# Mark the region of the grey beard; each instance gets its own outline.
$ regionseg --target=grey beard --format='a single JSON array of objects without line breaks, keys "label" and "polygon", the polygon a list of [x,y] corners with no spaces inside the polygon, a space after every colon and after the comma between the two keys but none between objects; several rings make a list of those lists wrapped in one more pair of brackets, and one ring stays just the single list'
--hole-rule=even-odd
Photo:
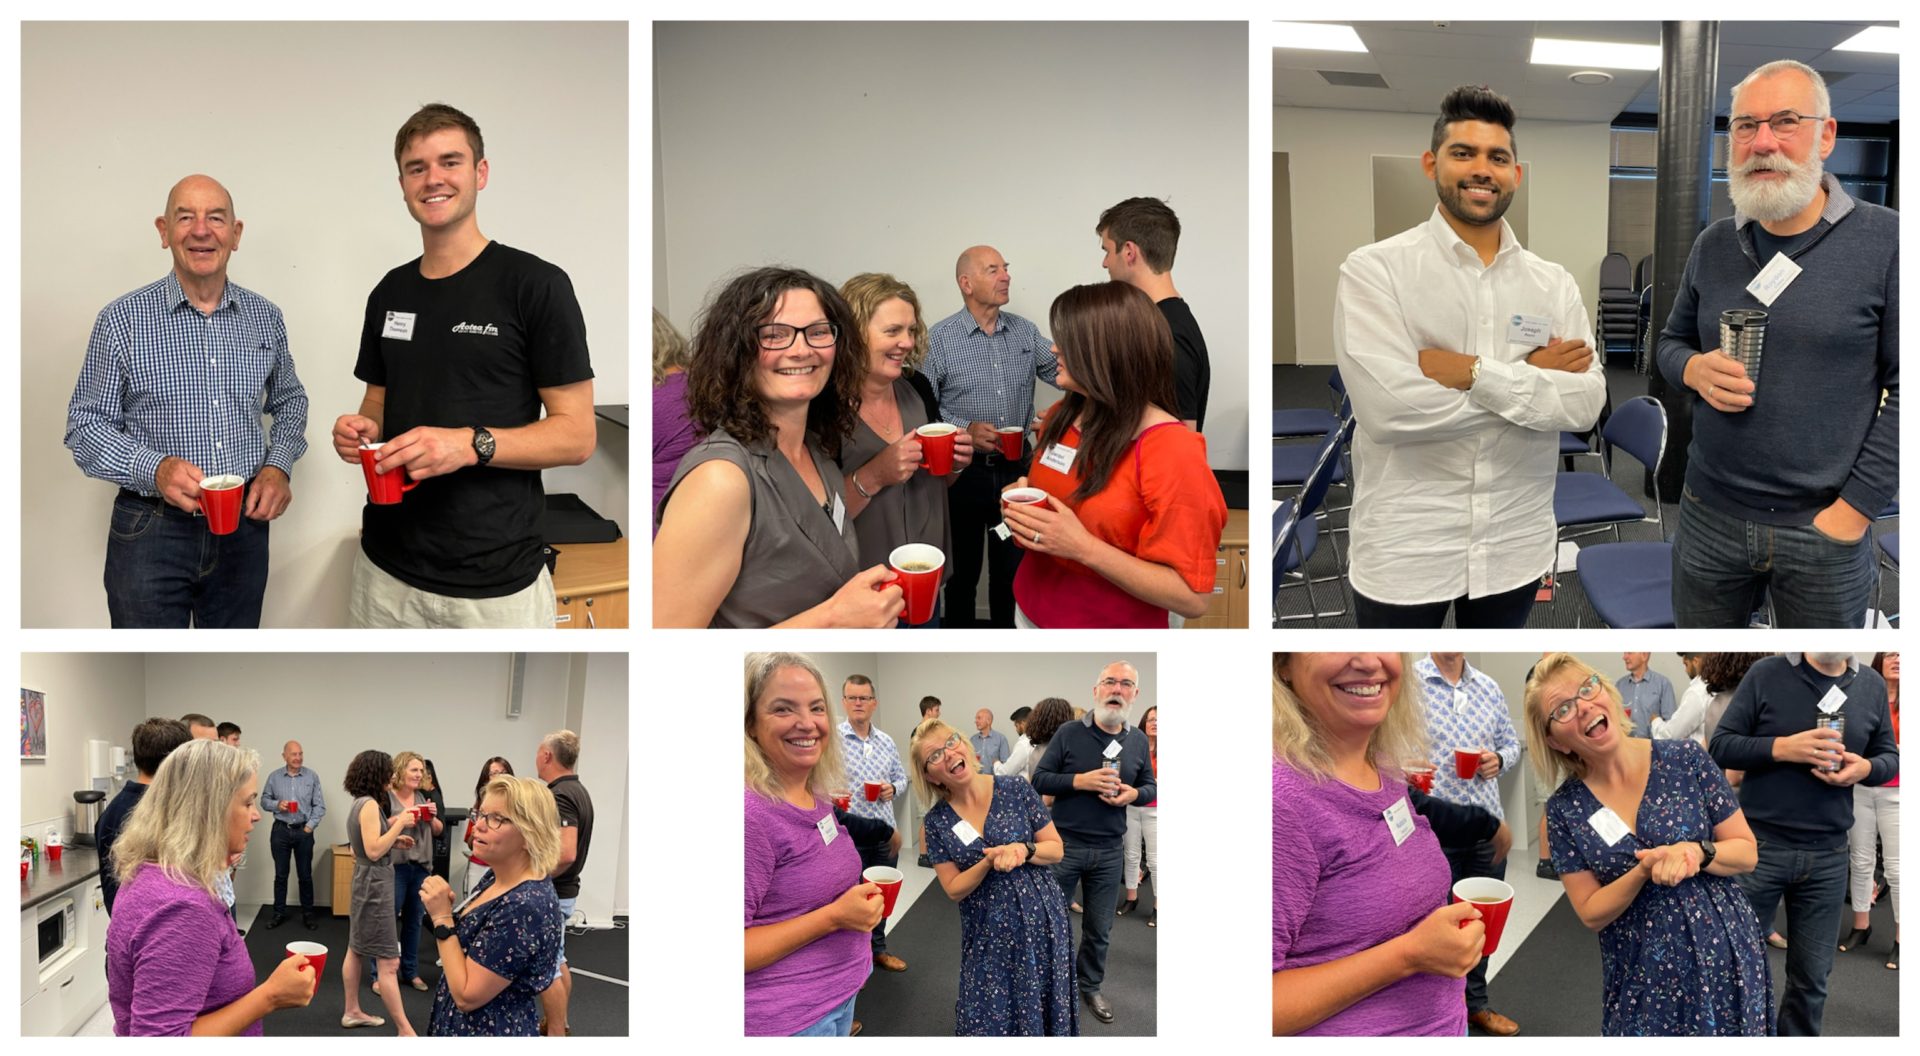
[{"label": "grey beard", "polygon": [[[1780,222],[1797,214],[1812,202],[1820,189],[1823,171],[1822,159],[1815,152],[1806,163],[1794,163],[1780,155],[1774,155],[1769,166],[1755,166],[1760,158],[1750,158],[1745,166],[1729,171],[1729,191],[1734,204],[1744,214],[1762,223]],[[1778,186],[1754,180],[1751,174],[1761,168],[1770,168],[1787,173],[1789,178]]]}]

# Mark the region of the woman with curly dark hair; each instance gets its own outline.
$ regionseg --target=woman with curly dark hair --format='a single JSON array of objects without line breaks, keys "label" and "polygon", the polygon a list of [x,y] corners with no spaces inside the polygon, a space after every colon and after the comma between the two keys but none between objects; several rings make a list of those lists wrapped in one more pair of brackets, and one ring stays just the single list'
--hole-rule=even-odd
[{"label": "woman with curly dark hair", "polygon": [[371,749],[360,752],[349,765],[343,787],[353,798],[347,814],[347,832],[354,863],[351,885],[349,955],[340,959],[345,1001],[342,1027],[381,1027],[387,1020],[366,1014],[360,1006],[361,957],[374,958],[379,982],[378,992],[390,1017],[395,1021],[399,1036],[415,1036],[401,1002],[398,979],[400,949],[396,921],[394,864],[386,857],[395,847],[410,848],[414,839],[406,833],[416,819],[409,812],[390,813],[388,790],[394,775],[394,759],[386,753]]},{"label": "woman with curly dark hair", "polygon": [[[1701,656],[1699,674],[1711,696],[1705,714],[1702,730],[1705,745],[1710,745],[1712,735],[1717,728],[1737,687],[1754,664],[1770,654],[1762,653],[1706,653]],[[1737,787],[1740,781],[1734,773],[1729,773],[1729,779]]]},{"label": "woman with curly dark hair", "polygon": [[653,554],[653,608],[656,627],[892,626],[903,605],[901,589],[886,584],[890,574],[883,565],[860,570],[843,474],[835,463],[856,421],[863,376],[862,339],[852,312],[834,287],[802,270],[761,267],[730,280],[705,311],[693,344],[687,394],[692,417],[707,430],[706,438],[683,458],[660,505]]}]

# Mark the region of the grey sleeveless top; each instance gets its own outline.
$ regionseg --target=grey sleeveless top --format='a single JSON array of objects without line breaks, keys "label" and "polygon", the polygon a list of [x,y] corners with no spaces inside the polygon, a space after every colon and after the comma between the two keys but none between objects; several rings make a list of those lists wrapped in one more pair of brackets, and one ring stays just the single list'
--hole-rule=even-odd
[{"label": "grey sleeveless top", "polygon": [[[939,547],[943,554],[953,554],[948,507],[948,477],[938,477],[920,470],[909,481],[880,490],[858,516],[858,558],[861,569],[886,563],[892,550],[908,543],[925,543]],[[843,447],[840,464],[849,475],[889,445],[863,419],[856,423],[854,434]],[[923,402],[904,377],[893,382],[894,397],[899,407],[904,430],[910,432],[928,423]]]},{"label": "grey sleeveless top", "polygon": [[771,440],[748,447],[721,430],[710,434],[684,456],[674,474],[658,514],[662,521],[682,479],[701,464],[718,459],[730,462],[745,472],[750,486],[751,518],[737,578],[710,621],[710,628],[765,627],[790,618],[826,600],[859,571],[853,519],[845,515],[844,478],[838,466],[809,445],[808,449],[840,523],[822,507],[786,458],[775,451]]}]

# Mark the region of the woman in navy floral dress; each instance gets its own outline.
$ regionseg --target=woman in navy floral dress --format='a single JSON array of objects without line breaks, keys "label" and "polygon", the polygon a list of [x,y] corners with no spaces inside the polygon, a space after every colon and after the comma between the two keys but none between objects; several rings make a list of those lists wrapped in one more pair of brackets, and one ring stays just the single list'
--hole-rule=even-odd
[{"label": "woman in navy floral dress", "polygon": [[489,862],[492,872],[456,912],[451,889],[443,878],[430,875],[421,886],[421,897],[436,930],[451,926],[455,933],[436,940],[443,971],[434,996],[430,1033],[437,1036],[538,1036],[539,996],[554,980],[560,946],[559,903],[548,877],[560,857],[560,829],[557,807],[549,789],[539,781],[502,774],[487,784],[474,829],[474,852]]},{"label": "woman in navy floral dress", "polygon": [[1048,866],[1062,858],[1064,846],[1045,805],[1025,779],[981,774],[968,741],[948,725],[933,719],[915,732],[911,747],[911,777],[923,802],[939,801],[925,817],[927,853],[945,894],[960,905],[963,962],[954,1033],[961,1036],[1078,1036],[1079,1030],[1074,946],[1064,898]]},{"label": "woman in navy floral dress", "polygon": [[1602,1033],[1608,1036],[1768,1036],[1775,1033],[1769,968],[1752,905],[1732,876],[1755,868],[1758,846],[1722,772],[1695,742],[1634,738],[1614,684],[1570,654],[1549,654],[1536,668],[1526,690],[1530,754],[1545,778],[1568,777],[1545,806],[1549,847],[1572,908],[1599,937],[1604,981]]}]

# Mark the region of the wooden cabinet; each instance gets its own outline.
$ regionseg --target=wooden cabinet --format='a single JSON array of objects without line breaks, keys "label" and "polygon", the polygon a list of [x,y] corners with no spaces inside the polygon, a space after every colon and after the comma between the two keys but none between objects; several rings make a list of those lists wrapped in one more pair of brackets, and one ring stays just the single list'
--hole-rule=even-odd
[{"label": "wooden cabinet", "polygon": [[1230,509],[1215,557],[1216,577],[1212,601],[1205,615],[1185,622],[1187,628],[1244,628],[1248,626],[1250,574],[1249,561],[1248,510]]},{"label": "wooden cabinet", "polygon": [[562,629],[625,628],[629,625],[628,609],[629,601],[628,540],[624,538],[609,543],[561,544],[555,547],[559,554],[553,576],[557,607],[555,625]]},{"label": "wooden cabinet", "polygon": [[353,869],[353,858],[350,844],[332,845],[331,880],[331,901],[332,915],[336,917],[348,917],[350,913]]}]

